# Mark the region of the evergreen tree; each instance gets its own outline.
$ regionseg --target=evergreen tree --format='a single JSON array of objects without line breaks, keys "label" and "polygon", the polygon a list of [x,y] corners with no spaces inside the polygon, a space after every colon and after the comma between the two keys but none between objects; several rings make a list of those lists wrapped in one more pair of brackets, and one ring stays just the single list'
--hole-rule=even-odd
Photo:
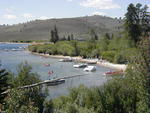
[{"label": "evergreen tree", "polygon": [[107,34],[106,32],[105,37],[106,38],[109,40],[111,40],[111,38],[108,32]]},{"label": "evergreen tree", "polygon": [[71,34],[71,40],[74,40],[74,36],[75,35]]},{"label": "evergreen tree", "polygon": [[128,11],[125,15],[126,18],[125,23],[125,28],[127,31],[131,39],[132,40],[136,42],[140,40],[139,39],[141,34],[141,32],[139,24],[139,17],[137,13],[137,10],[140,10],[138,9],[133,5],[135,4],[130,4],[128,7],[127,11]]},{"label": "evergreen tree", "polygon": [[53,42],[55,42],[54,36],[54,32],[55,31],[51,30],[51,37],[50,41]]},{"label": "evergreen tree", "polygon": [[95,31],[92,29],[90,33],[92,41],[93,40],[98,40],[98,37]]},{"label": "evergreen tree", "polygon": [[150,31],[150,12],[146,11],[148,10],[148,6],[146,5],[141,9],[142,11],[141,16],[142,14],[141,22],[142,24],[141,28],[142,26],[142,32],[143,34],[142,35],[146,37],[150,35],[148,34]]},{"label": "evergreen tree", "polygon": [[9,73],[4,69],[0,69],[0,103],[1,104],[5,103],[4,102],[4,100],[7,95],[8,94],[1,94],[2,93],[6,91],[6,89],[7,91],[10,85],[8,82],[9,78]]},{"label": "evergreen tree", "polygon": [[56,25],[54,27],[54,33],[56,43],[58,40],[59,42],[59,38],[58,31]]},{"label": "evergreen tree", "polygon": [[142,5],[138,3],[139,4],[133,5],[135,4],[130,4],[127,9],[127,13],[125,15],[125,30],[126,30],[128,34],[132,41],[133,40],[136,44],[139,40],[140,42],[140,38],[143,34],[146,35],[149,30],[149,17],[150,17],[147,13],[147,9],[146,5],[143,9],[142,6]]},{"label": "evergreen tree", "polygon": [[77,41],[72,41],[72,44],[74,48],[74,56],[78,56],[79,54],[79,47],[78,49]]},{"label": "evergreen tree", "polygon": [[55,43],[60,40],[59,39],[58,31],[56,25],[55,25],[53,30],[51,30],[51,40],[50,41],[54,43]]},{"label": "evergreen tree", "polygon": [[70,35],[68,35],[68,41],[72,40],[71,39]]}]

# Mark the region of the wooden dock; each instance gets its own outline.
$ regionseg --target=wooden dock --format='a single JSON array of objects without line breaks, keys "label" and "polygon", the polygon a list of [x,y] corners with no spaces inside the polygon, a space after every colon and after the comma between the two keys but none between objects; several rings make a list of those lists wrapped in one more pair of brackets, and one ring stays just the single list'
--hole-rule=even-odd
[{"label": "wooden dock", "polygon": [[[51,80],[47,80],[37,83],[36,83],[29,85],[21,86],[15,89],[19,90],[22,89],[26,89],[38,86],[45,84],[46,84],[57,81],[57,80],[64,79],[75,78],[76,77],[85,76],[89,74],[80,74],[82,75],[78,74],[80,75],[67,76],[61,77]],[[10,89],[6,91],[2,93],[0,94],[2,95],[8,93],[12,90]]]}]

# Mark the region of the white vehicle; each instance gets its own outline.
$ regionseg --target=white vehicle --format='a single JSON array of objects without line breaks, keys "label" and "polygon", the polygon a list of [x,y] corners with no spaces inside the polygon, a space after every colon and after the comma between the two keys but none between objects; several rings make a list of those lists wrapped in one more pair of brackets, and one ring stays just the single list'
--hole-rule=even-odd
[{"label": "white vehicle", "polygon": [[85,63],[79,63],[81,64],[76,64],[72,66],[75,68],[82,68],[87,67],[87,64]]},{"label": "white vehicle", "polygon": [[84,68],[84,71],[91,72],[96,71],[96,67],[94,66],[86,66],[88,67]]},{"label": "white vehicle", "polygon": [[59,62],[72,62],[73,61],[72,58],[68,58],[64,59],[60,59]]}]

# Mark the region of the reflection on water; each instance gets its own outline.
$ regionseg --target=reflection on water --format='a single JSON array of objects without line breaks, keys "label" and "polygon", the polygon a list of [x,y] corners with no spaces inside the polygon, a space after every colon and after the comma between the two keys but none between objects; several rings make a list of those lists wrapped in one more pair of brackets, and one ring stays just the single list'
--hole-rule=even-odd
[{"label": "reflection on water", "polygon": [[[17,68],[20,63],[26,61],[33,67],[33,72],[35,72],[39,74],[41,79],[44,80],[48,79],[49,78],[48,73],[49,70],[53,70],[54,72],[55,73],[51,76],[54,77],[59,77],[76,75],[81,74],[89,74],[87,75],[69,79],[63,84],[56,86],[50,86],[48,87],[51,99],[57,97],[61,95],[64,95],[68,93],[68,88],[79,86],[80,84],[84,84],[84,85],[89,87],[93,86],[97,86],[101,85],[107,81],[106,76],[102,75],[105,72],[111,70],[111,69],[95,65],[97,69],[96,72],[84,72],[83,69],[73,68],[73,62],[58,62],[59,59],[53,58],[44,58],[40,56],[34,55],[28,52],[21,49],[23,51],[0,51],[0,59],[2,62],[3,67],[8,69],[15,73],[16,73]],[[16,44],[9,44],[1,45],[0,43],[0,50],[5,50],[8,45],[11,50],[15,47],[16,48],[21,47],[25,47],[28,45],[23,45],[19,44],[15,45]],[[46,63],[51,64],[50,67],[45,67],[44,64]],[[14,46],[11,46],[12,45]]]}]

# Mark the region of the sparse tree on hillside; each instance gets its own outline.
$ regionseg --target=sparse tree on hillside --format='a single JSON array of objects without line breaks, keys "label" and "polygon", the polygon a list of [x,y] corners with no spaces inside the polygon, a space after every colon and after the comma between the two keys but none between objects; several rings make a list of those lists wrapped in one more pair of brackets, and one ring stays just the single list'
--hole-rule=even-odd
[{"label": "sparse tree on hillside", "polygon": [[98,37],[95,31],[92,29],[90,33],[92,41],[93,40],[98,40]]},{"label": "sparse tree on hillside", "polygon": [[59,39],[58,31],[56,25],[54,26],[54,30],[51,31],[51,40],[50,41],[54,43],[56,43]]},{"label": "sparse tree on hillside", "polygon": [[54,32],[56,40],[57,42],[59,40],[58,31],[56,25],[54,27]]},{"label": "sparse tree on hillside", "polygon": [[75,35],[71,34],[71,40],[74,40],[74,36]]},{"label": "sparse tree on hillside", "polygon": [[111,38],[108,32],[107,34],[106,32],[105,37],[109,40],[111,40]]},{"label": "sparse tree on hillside", "polygon": [[50,41],[53,42],[55,42],[54,37],[54,33],[52,29],[51,31],[51,37]]},{"label": "sparse tree on hillside", "polygon": [[70,35],[68,35],[68,41],[72,40],[71,39]]}]

